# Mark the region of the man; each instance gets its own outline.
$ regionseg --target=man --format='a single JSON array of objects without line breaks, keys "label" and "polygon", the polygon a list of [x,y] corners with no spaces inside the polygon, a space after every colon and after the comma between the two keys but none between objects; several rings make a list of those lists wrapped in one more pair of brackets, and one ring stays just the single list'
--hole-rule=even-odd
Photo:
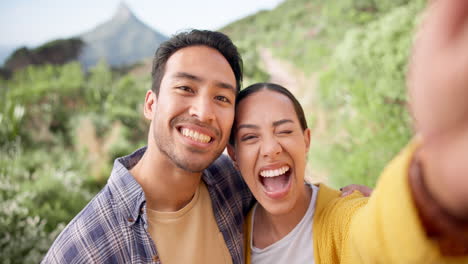
[{"label": "man", "polygon": [[153,81],[151,90],[147,92],[144,107],[144,117],[151,121],[148,137],[148,146],[138,150],[129,156],[117,159],[107,185],[69,224],[58,237],[43,260],[44,263],[107,263],[111,262],[128,263],[159,263],[161,257],[166,263],[242,263],[242,221],[252,202],[252,196],[229,160],[224,156],[219,157],[226,145],[234,117],[234,102],[242,80],[242,60],[236,48],[228,37],[218,32],[191,30],[177,35],[161,45],[155,56],[152,73]]}]

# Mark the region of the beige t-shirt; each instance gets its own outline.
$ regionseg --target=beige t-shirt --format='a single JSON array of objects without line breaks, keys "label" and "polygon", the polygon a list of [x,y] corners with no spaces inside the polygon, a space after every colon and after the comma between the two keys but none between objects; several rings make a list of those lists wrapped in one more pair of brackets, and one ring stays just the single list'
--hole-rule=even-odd
[{"label": "beige t-shirt", "polygon": [[202,180],[193,198],[185,207],[175,212],[160,212],[147,209],[147,213],[149,224],[149,231],[150,235],[156,244],[160,259],[165,264],[194,263],[232,263],[232,259],[228,250],[222,234],[219,230],[213,213],[211,200],[206,186]]}]

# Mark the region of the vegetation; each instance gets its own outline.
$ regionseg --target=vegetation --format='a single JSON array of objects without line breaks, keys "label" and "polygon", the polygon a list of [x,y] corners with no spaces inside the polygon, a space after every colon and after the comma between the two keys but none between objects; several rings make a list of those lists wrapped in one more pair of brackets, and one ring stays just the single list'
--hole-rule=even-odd
[{"label": "vegetation", "polygon": [[327,164],[332,169],[333,181],[340,184],[361,183],[374,186],[377,177],[385,164],[409,141],[411,136],[410,119],[408,114],[405,84],[405,73],[416,16],[422,5],[416,1],[410,4],[396,8],[379,18],[362,27],[351,30],[346,34],[344,39],[337,47],[331,58],[328,68],[322,72],[319,86],[320,102],[329,114],[327,136],[330,140],[318,145],[317,164]]},{"label": "vegetation", "polygon": [[[263,11],[238,21],[221,29],[228,34],[241,46],[246,67],[250,65],[261,65],[258,53],[260,48],[268,47],[278,57],[291,62],[301,71],[309,75],[319,75],[319,80],[315,90],[317,100],[312,103],[317,111],[326,113],[325,119],[326,131],[318,135],[313,133],[314,137],[310,158],[313,167],[325,173],[335,187],[353,183],[359,183],[373,186],[384,165],[409,141],[411,130],[407,109],[404,79],[413,30],[419,13],[424,5],[424,0],[411,1],[407,0],[390,1],[358,0],[323,1],[295,0],[287,0],[271,11]],[[316,121],[315,112],[311,112],[307,120]]]},{"label": "vegetation", "polygon": [[131,75],[118,75],[111,71],[107,65],[102,63],[91,69],[89,73],[83,72],[80,65],[75,62],[60,66],[47,65],[41,66],[30,66],[15,73],[10,80],[0,82],[0,99],[3,103],[0,107],[0,219],[0,245],[3,263],[38,263],[57,235],[97,192],[105,184],[115,157],[124,155],[145,144],[146,125],[142,118],[140,109],[145,92],[150,86],[150,80],[146,78],[138,78]]}]

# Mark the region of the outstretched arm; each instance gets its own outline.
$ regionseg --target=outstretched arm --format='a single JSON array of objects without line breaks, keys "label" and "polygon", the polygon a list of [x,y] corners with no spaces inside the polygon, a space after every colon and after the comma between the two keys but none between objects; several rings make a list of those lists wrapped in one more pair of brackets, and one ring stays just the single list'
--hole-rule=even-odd
[{"label": "outstretched arm", "polygon": [[422,23],[416,36],[407,79],[412,112],[416,131],[420,139],[418,144],[412,144],[390,163],[384,171],[368,204],[356,212],[350,225],[349,241],[344,256],[350,255],[356,263],[375,263],[381,260],[385,263],[467,263],[468,255],[468,121],[468,0],[433,0],[424,15]]},{"label": "outstretched arm", "polygon": [[416,132],[421,136],[422,144],[414,159],[420,164],[421,176],[427,191],[438,204],[443,209],[456,218],[468,220],[468,94],[468,0],[436,0],[431,2],[416,38],[408,76],[408,85],[411,98],[411,108],[415,121]]}]

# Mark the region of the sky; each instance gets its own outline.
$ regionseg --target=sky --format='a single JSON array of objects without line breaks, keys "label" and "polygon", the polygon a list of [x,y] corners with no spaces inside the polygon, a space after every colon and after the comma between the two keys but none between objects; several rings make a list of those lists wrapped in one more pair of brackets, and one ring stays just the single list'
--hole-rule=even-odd
[{"label": "sky", "polygon": [[[122,1],[116,0],[0,0],[0,47],[14,47],[23,46],[34,47],[54,39],[72,37],[93,29],[97,25],[111,18]],[[125,0],[127,5],[139,19],[156,30],[168,36],[182,29],[195,28],[216,30],[227,24],[263,9],[271,9],[278,5],[282,0],[194,0]]]}]

